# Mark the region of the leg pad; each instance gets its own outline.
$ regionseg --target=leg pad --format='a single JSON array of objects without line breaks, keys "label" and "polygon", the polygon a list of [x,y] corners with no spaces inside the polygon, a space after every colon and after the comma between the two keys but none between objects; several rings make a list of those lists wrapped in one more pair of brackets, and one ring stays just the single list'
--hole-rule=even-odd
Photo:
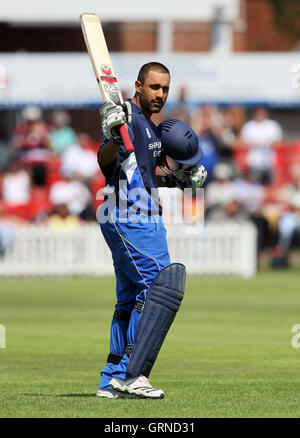
[{"label": "leg pad", "polygon": [[144,307],[138,326],[134,344],[130,356],[127,371],[128,377],[136,377],[142,375],[148,377],[156,359],[162,344],[175,317],[183,298],[185,288],[186,270],[184,265],[179,263],[172,263],[161,270],[152,283],[148,292]]}]

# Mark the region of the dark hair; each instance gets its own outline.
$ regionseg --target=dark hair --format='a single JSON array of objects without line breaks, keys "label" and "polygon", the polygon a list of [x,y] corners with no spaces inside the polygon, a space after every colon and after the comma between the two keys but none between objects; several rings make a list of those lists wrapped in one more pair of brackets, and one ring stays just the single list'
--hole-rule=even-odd
[{"label": "dark hair", "polygon": [[161,73],[166,73],[170,75],[170,73],[167,67],[162,64],[158,62],[150,62],[148,63],[143,65],[140,70],[138,75],[137,80],[138,80],[143,84],[149,72],[149,71],[153,71]]}]

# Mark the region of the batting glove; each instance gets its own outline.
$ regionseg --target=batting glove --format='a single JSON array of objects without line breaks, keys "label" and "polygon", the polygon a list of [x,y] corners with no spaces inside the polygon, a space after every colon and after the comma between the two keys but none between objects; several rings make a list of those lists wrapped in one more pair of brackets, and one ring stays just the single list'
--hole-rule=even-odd
[{"label": "batting glove", "polygon": [[207,172],[206,168],[202,165],[198,166],[194,166],[191,170],[191,174],[190,177],[191,187],[194,189],[203,187],[207,177]]},{"label": "batting glove", "polygon": [[183,190],[186,188],[190,188],[194,189],[201,188],[204,184],[207,177],[207,171],[203,165],[199,166],[187,167],[179,170],[173,174],[169,174],[161,178],[166,187],[177,187]]},{"label": "batting glove", "polygon": [[127,101],[122,105],[118,105],[110,100],[103,104],[99,111],[100,115],[102,128],[104,136],[109,140],[109,139],[113,138],[114,141],[119,144],[123,144],[123,141],[119,131],[119,127],[125,123],[131,123],[132,116],[131,115],[131,104]]}]

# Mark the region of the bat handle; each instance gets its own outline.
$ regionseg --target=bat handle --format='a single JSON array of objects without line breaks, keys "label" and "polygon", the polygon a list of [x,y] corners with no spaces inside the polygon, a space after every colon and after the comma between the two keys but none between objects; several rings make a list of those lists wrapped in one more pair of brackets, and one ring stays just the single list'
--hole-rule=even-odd
[{"label": "bat handle", "polygon": [[124,124],[119,127],[120,132],[121,136],[124,143],[125,148],[127,152],[132,152],[134,149],[134,147],[131,141],[127,128],[125,124]]}]

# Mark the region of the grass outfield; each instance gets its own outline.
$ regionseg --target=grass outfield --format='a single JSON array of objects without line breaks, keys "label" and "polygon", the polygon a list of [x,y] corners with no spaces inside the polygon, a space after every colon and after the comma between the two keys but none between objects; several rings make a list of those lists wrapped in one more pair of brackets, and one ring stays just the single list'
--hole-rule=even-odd
[{"label": "grass outfield", "polygon": [[0,349],[0,418],[50,417],[55,418],[141,418],[300,417],[300,349],[291,348],[292,326],[300,322],[299,271],[285,272],[264,272],[250,280],[235,278],[188,277],[185,298],[152,372],[150,382],[165,390],[164,400],[115,400],[99,399],[95,395],[99,379],[99,372],[107,358],[109,329],[114,303],[114,278],[0,279],[0,323],[6,326],[6,349]]}]

